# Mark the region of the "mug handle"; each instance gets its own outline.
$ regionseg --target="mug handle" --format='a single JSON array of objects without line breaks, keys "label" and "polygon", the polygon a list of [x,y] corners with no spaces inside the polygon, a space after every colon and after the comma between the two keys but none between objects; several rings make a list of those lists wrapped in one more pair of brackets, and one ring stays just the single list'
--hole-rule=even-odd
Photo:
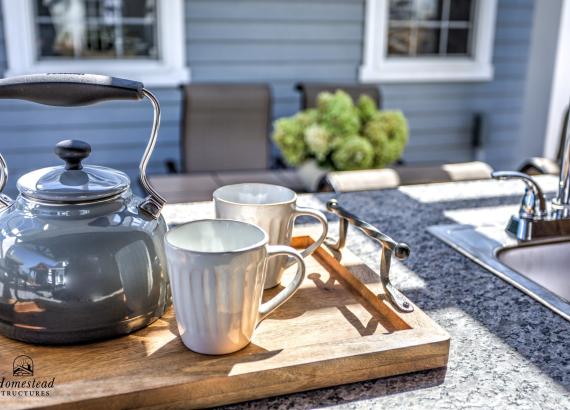
[{"label": "mug handle", "polygon": [[287,255],[296,260],[298,266],[296,274],[292,281],[282,290],[276,295],[268,301],[260,305],[259,310],[259,321],[263,320],[271,313],[289,299],[301,285],[305,277],[305,264],[302,255],[292,247],[280,245],[267,245],[267,259],[279,255]]},{"label": "mug handle", "polygon": [[[328,233],[328,223],[325,215],[321,212],[312,208],[308,208],[297,206],[293,214],[293,224],[297,217],[302,216],[307,216],[312,217],[318,220],[322,227],[322,233],[320,237],[311,245],[301,252],[302,257],[305,258],[312,254],[316,249],[322,245],[326,238]],[[291,262],[286,265],[291,266]]]}]

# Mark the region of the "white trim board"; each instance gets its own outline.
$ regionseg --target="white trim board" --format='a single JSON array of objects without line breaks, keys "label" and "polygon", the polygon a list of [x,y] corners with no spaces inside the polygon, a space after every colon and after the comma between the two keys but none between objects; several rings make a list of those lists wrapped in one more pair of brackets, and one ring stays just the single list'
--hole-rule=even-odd
[{"label": "white trim board", "polygon": [[436,58],[386,58],[388,23],[389,0],[366,0],[366,15],[364,35],[363,62],[359,74],[361,82],[417,82],[428,81],[432,82],[447,81],[487,81],[493,78],[492,56],[497,4],[497,0],[477,0],[475,12],[474,45],[473,58],[451,57],[442,59]]},{"label": "white trim board", "polygon": [[[570,0],[562,0],[556,52],[553,71],[549,105],[544,142],[544,156],[553,160],[556,156],[560,141],[560,135],[562,128],[562,122],[564,111],[568,106],[570,99],[570,53],[567,52],[570,48]],[[544,73],[545,76],[550,73]]]},{"label": "white trim board", "polygon": [[129,60],[81,60],[37,61],[36,54],[35,28],[33,22],[33,0],[2,0],[2,6],[5,36],[7,67],[4,76],[10,76],[48,72],[88,73],[109,75],[126,78],[143,82],[148,86],[175,86],[190,81],[190,69],[186,66],[185,51],[184,0],[158,0],[158,39],[160,56],[158,60],[133,61]]}]

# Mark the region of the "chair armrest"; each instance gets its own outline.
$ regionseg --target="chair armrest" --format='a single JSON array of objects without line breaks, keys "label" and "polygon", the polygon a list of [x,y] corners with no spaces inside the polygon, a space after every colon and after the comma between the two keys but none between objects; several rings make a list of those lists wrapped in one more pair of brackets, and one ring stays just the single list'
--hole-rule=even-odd
[{"label": "chair armrest", "polygon": [[493,170],[488,164],[478,161],[426,166],[398,166],[391,168],[350,171],[343,171],[329,172],[326,177],[326,185],[321,189],[328,188],[338,193],[343,192],[386,189],[395,188],[402,185],[407,185],[464,181],[483,179],[489,179]]},{"label": "chair armrest", "polygon": [[539,157],[534,157],[528,159],[524,161],[518,169],[518,171],[531,175],[550,174],[555,175],[559,174],[560,170],[559,164],[555,161],[547,158]]},{"label": "chair armrest", "polygon": [[395,188],[400,185],[400,179],[398,173],[392,169],[377,169],[353,171],[339,171],[326,173],[325,181],[319,188],[324,191],[331,190],[337,193],[346,192]]}]

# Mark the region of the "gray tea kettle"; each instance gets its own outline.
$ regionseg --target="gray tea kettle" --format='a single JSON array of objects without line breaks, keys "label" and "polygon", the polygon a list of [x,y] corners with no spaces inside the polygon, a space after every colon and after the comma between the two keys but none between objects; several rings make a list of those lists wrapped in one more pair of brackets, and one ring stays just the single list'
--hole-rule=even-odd
[{"label": "gray tea kettle", "polygon": [[[149,324],[161,316],[170,302],[170,291],[162,241],[168,228],[160,213],[165,201],[149,184],[145,172],[149,158],[154,148],[160,123],[160,109],[157,99],[138,82],[98,75],[78,74],[42,74],[0,79],[0,98],[26,100],[50,106],[82,106],[109,100],[140,100],[147,97],[154,107],[154,119],[150,138],[140,164],[140,182],[149,195],[144,200],[132,194],[129,177],[122,172],[106,167],[82,164],[92,149],[86,142],[74,140],[61,141],[54,150],[65,164],[31,171],[18,179],[17,186],[20,193],[15,201],[1,193],[0,228],[0,334],[23,341],[44,344],[62,344],[91,341],[129,333]],[[4,158],[0,154],[0,193],[6,184],[8,172]]]}]

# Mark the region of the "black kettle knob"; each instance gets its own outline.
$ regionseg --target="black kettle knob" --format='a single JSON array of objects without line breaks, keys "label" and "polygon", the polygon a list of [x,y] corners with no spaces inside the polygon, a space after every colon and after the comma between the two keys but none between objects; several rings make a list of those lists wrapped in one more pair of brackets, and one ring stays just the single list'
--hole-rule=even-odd
[{"label": "black kettle knob", "polygon": [[84,159],[88,157],[91,152],[91,146],[86,142],[79,140],[65,140],[56,144],[54,151],[60,158],[66,162],[65,169],[68,170],[80,170],[83,168],[81,162]]}]

